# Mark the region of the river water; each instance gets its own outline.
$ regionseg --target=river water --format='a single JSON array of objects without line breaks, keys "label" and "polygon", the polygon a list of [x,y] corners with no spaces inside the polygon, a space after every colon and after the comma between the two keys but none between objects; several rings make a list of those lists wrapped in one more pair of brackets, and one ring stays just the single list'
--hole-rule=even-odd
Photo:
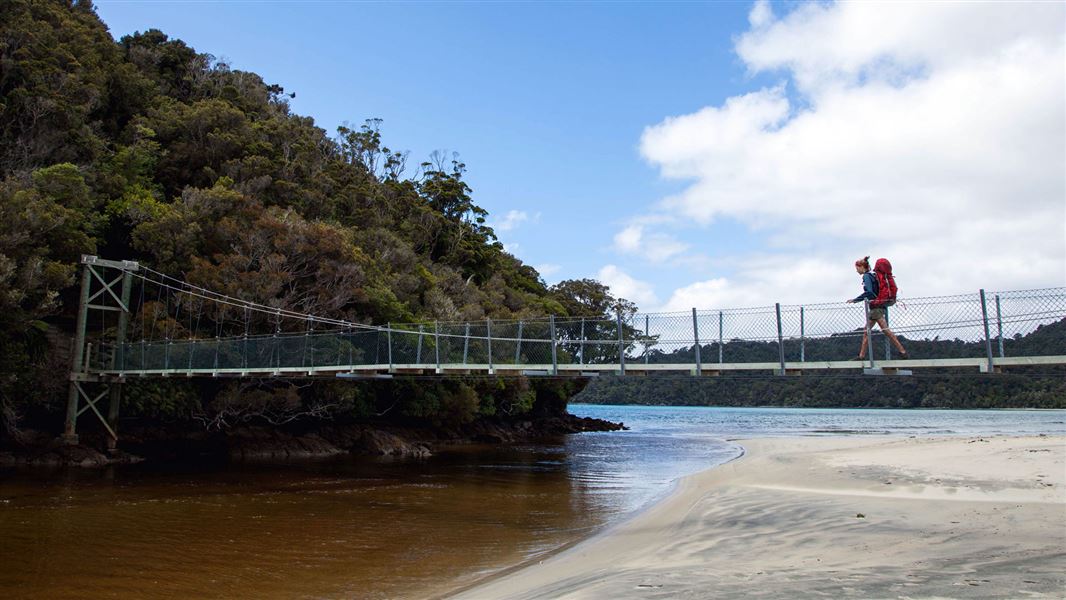
[{"label": "river water", "polygon": [[136,465],[97,470],[0,470],[0,598],[423,598],[469,583],[508,566],[532,560],[620,520],[668,493],[677,478],[732,459],[743,450],[731,439],[755,436],[828,435],[927,435],[1066,434],[1066,411],[932,411],[693,408],[571,405],[573,413],[626,422],[631,431],[579,434],[544,443],[515,446],[463,446],[420,461],[353,458],[280,464]]}]

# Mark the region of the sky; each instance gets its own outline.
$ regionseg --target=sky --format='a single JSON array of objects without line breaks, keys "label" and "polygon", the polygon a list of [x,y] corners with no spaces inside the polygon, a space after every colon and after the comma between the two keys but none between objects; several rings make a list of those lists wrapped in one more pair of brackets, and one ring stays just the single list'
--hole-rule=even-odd
[{"label": "sky", "polygon": [[116,38],[155,27],[239,69],[254,72],[296,94],[290,106],[328,131],[380,117],[385,146],[410,153],[409,174],[435,151],[459,153],[476,203],[490,212],[489,221],[507,250],[538,270],[548,285],[572,278],[596,278],[649,312],[843,301],[862,291],[852,263],[865,255],[891,259],[902,298],[1066,286],[1066,4],[1059,2],[648,2],[140,2],[96,0],[97,11]]}]

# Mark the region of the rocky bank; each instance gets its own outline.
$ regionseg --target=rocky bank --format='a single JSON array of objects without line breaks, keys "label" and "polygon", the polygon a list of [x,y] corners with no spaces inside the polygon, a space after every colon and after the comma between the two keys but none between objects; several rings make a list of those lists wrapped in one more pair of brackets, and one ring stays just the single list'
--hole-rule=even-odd
[{"label": "rocky bank", "polygon": [[0,450],[0,466],[63,466],[96,467],[149,460],[156,461],[197,459],[262,460],[287,460],[328,457],[347,454],[366,456],[390,456],[416,459],[431,456],[437,449],[454,445],[476,443],[504,444],[548,439],[568,434],[590,431],[611,431],[625,429],[624,424],[566,414],[549,417],[511,420],[485,419],[455,427],[402,426],[383,424],[303,424],[293,427],[241,426],[225,432],[198,431],[179,426],[133,426],[122,431],[120,451],[112,454],[101,452],[105,441],[88,434],[82,436],[82,445],[64,445],[51,436],[37,432],[25,432],[20,443]]}]

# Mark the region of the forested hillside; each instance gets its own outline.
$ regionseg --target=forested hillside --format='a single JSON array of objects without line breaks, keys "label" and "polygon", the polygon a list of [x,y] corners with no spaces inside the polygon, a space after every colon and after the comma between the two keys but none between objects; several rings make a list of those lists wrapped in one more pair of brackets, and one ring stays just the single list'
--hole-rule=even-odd
[{"label": "forested hillside", "polygon": [[[291,93],[251,72],[240,71],[156,29],[124,36],[116,43],[88,1],[7,0],[0,14],[0,340],[0,385],[5,431],[12,434],[19,419],[60,424],[72,314],[77,260],[82,253],[139,261],[175,277],[237,297],[275,307],[365,323],[521,317],[550,314],[596,314],[615,300],[596,282],[566,282],[549,290],[536,271],[503,250],[464,178],[467,168],[456,155],[441,152],[418,162],[384,144],[382,122],[374,119],[330,133],[289,109]],[[124,414],[225,423],[219,416],[324,414],[387,415],[436,421],[468,421],[479,415],[528,413],[538,401],[564,407],[572,385],[470,382],[296,387],[269,383],[247,386],[161,382],[129,386]],[[575,288],[591,288],[601,307],[573,293]]]},{"label": "forested hillside", "polygon": [[[74,310],[76,265],[82,253],[138,261],[181,280],[273,307],[370,324],[424,320],[506,319],[548,315],[598,317],[637,309],[593,280],[575,280],[548,287],[536,271],[503,250],[464,177],[468,168],[457,155],[442,152],[415,161],[384,141],[387,125],[369,115],[351,115],[356,124],[329,133],[289,108],[290,91],[251,72],[238,70],[157,30],[133,33],[115,40],[88,0],[5,0],[0,17],[0,441],[16,439],[24,426],[56,430],[61,426]],[[559,414],[582,383],[474,380],[296,385],[283,382],[157,381],[126,384],[123,417],[220,429],[248,423],[275,424],[300,419],[384,419],[446,428],[485,418]],[[706,383],[664,384],[657,393],[632,392],[655,383],[599,383],[585,397],[590,401],[727,402],[771,403],[758,386],[724,379],[712,384],[715,393],[667,391]],[[827,385],[790,382],[777,388],[780,402],[820,403],[841,396]],[[1011,405],[1048,405],[1048,393],[1062,401],[1061,385],[1011,397]],[[776,357],[776,349],[756,343],[732,349],[748,357]],[[912,345],[921,356],[932,356],[933,349]],[[942,343],[935,352],[956,356]]]}]

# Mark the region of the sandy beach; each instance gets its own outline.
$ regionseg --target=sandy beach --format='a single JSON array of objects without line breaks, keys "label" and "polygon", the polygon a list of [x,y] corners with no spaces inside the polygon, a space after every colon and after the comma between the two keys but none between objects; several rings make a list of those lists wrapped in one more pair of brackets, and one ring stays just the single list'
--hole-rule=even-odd
[{"label": "sandy beach", "polygon": [[849,437],[739,440],[747,452],[740,459],[684,479],[670,497],[630,520],[536,564],[498,576],[452,597],[467,599],[771,598],[822,597],[871,598],[1066,598],[1066,437],[893,438]]}]

